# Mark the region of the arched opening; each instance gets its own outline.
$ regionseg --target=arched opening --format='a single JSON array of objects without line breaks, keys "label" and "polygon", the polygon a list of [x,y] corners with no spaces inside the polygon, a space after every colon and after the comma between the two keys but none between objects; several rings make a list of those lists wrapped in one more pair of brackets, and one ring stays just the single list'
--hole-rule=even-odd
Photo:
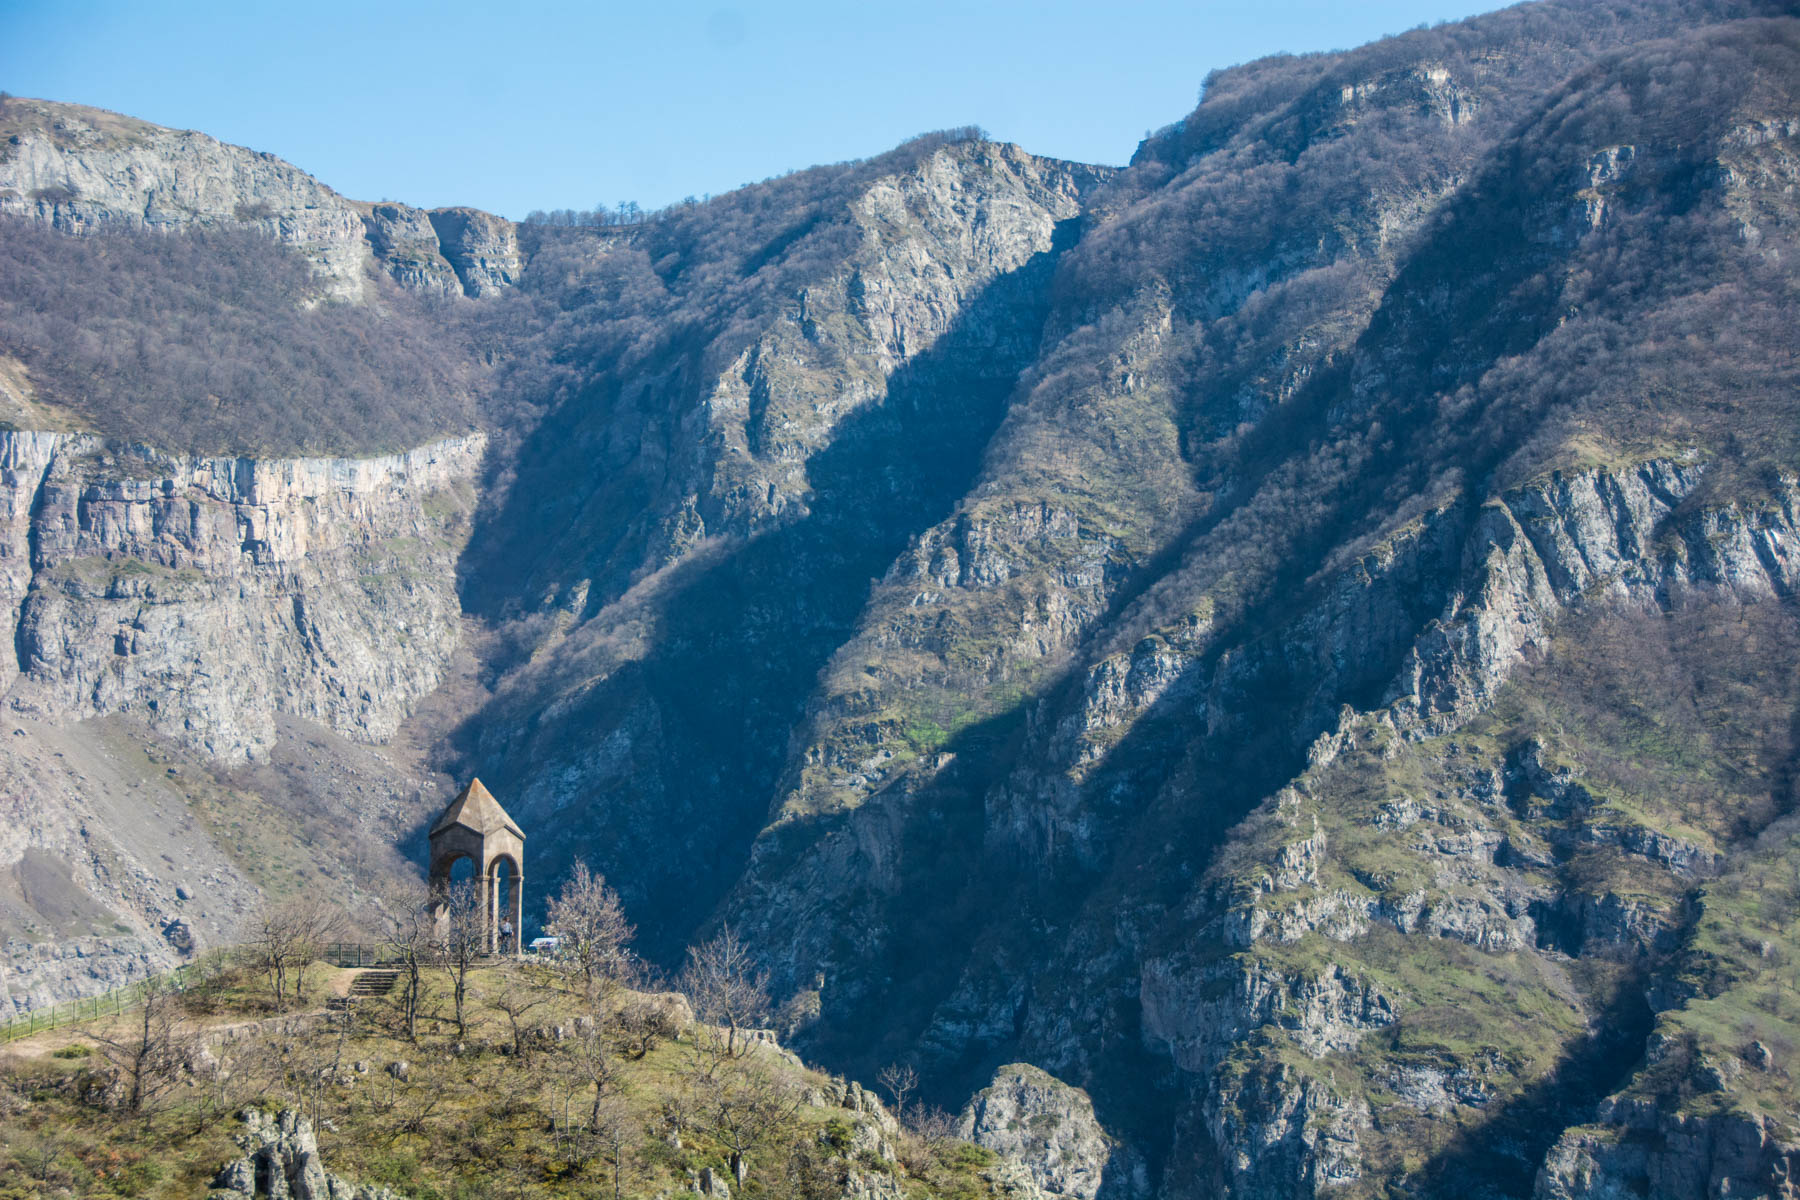
[{"label": "arched opening", "polygon": [[[432,920],[436,938],[441,944],[449,937],[451,913],[450,898],[452,890],[478,888],[483,882],[477,858],[467,852],[454,852],[450,854],[434,856],[429,875],[429,885],[432,895]],[[481,909],[485,909],[485,896],[476,901]]]},{"label": "arched opening", "polygon": [[518,955],[523,943],[522,913],[522,878],[517,864],[509,855],[501,854],[492,859],[489,874],[489,900],[491,907],[492,949],[502,955]]}]

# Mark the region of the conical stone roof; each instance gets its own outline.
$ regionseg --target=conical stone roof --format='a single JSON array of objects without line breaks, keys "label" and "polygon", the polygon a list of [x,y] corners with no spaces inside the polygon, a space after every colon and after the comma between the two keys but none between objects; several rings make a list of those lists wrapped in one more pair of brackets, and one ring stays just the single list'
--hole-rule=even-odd
[{"label": "conical stone roof", "polygon": [[477,777],[452,801],[431,829],[430,837],[453,826],[460,825],[484,836],[505,828],[521,840],[526,836]]}]

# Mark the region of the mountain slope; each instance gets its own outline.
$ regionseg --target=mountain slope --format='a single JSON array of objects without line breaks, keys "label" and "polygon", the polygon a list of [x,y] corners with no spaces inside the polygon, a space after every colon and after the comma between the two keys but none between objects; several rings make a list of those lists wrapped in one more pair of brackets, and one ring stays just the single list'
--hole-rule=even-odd
[{"label": "mountain slope", "polygon": [[[1724,586],[1761,600],[1785,595],[1785,561],[1784,474],[1791,478],[1791,353],[1781,329],[1792,292],[1775,239],[1791,237],[1791,145],[1778,133],[1792,109],[1786,26],[1745,26],[1604,61],[1486,148],[1487,160],[1413,236],[1368,315],[1293,300],[1240,318],[1289,322],[1268,361],[1297,368],[1293,384],[1240,389],[1270,411],[1232,424],[1198,411],[1185,430],[1166,397],[1224,400],[1203,336],[1228,335],[1237,372],[1271,352],[1216,317],[1218,270],[1197,278],[1195,299],[1159,272],[1114,318],[1126,333],[1109,359],[1082,345],[1081,364],[1108,363],[1100,391],[1073,389],[1102,426],[1063,410],[1017,459],[1023,473],[1070,461],[1048,519],[1014,503],[1010,522],[978,518],[998,480],[883,584],[889,593],[816,706],[814,745],[797,754],[785,805],[733,910],[805,978],[825,966],[825,1006],[842,1005],[834,1030],[858,1030],[896,1013],[932,1014],[912,1037],[964,1082],[1018,1051],[1085,1081],[1116,1072],[1111,1098],[1129,1113],[1171,1030],[1147,1028],[1152,946],[1199,938],[1223,914],[1182,894],[1238,818],[1306,767],[1308,745],[1339,724],[1338,707],[1395,708],[1395,722],[1440,731],[1481,710],[1538,629],[1672,524],[1686,524],[1694,591]],[[1594,472],[1531,502],[1532,519],[1583,524],[1583,494],[1599,492],[1598,526],[1637,464],[1667,453],[1707,467],[1656,499],[1644,527],[1610,552],[1611,569],[1576,559],[1551,606],[1484,628],[1482,562],[1491,543],[1485,501],[1561,468]],[[1189,1084],[1212,1063],[1175,1057],[1171,1088],[1193,1091],[1194,1118],[1177,1136],[1170,1186],[1203,1186],[1215,1163],[1249,1160],[1234,1188],[1278,1194],[1325,1184],[1356,1159],[1355,1143],[1296,1126],[1283,1135],[1205,1117],[1247,1083]],[[1311,982],[1288,968],[1260,969],[1279,989],[1250,988],[1239,1016],[1185,1010],[1176,1027],[1227,1021],[1211,1034],[1218,1055]],[[893,690],[906,703],[962,703],[990,688],[986,704],[926,712],[932,723],[869,719],[887,661],[913,670]],[[1102,472],[1119,460],[1162,484],[1158,498],[1084,520],[1084,492],[1115,506],[1134,494]],[[1382,274],[1374,254],[1337,265],[1312,295]],[[1086,663],[1045,687],[1034,662],[1074,643]],[[935,752],[927,767],[889,771],[883,745]],[[872,795],[871,811],[820,820],[808,812]],[[1626,184],[1609,175],[1625,144],[1644,168]],[[1103,224],[1067,260],[1071,274],[1107,241]],[[1104,453],[1061,453],[1059,441],[1105,437]],[[1130,448],[1162,445],[1159,474]],[[1652,491],[1680,463],[1648,463]],[[917,675],[919,650],[945,664]],[[1677,100],[1671,78],[1700,79]],[[1686,500],[1680,523],[1656,514]]]},{"label": "mountain slope", "polygon": [[[20,414],[96,430],[69,517],[30,479],[16,485],[22,674],[7,697],[60,722],[104,711],[138,745],[156,732],[219,758],[255,750],[232,802],[253,808],[299,778],[291,846],[356,810],[341,781],[380,780],[381,815],[334,846],[412,835],[437,795],[428,767],[489,780],[534,837],[534,889],[585,857],[622,890],[647,950],[672,965],[692,936],[728,919],[764,957],[807,1052],[862,1075],[908,1060],[949,1108],[1024,1061],[1085,1089],[1118,1144],[1101,1195],[1697,1194],[1775,1188],[1795,1170],[1791,1004],[1796,537],[1795,233],[1800,229],[1800,23],[1778,3],[1537,3],[1331,55],[1266,60],[1210,78],[1199,107],[1116,172],[1041,159],[958,130],[865,161],[806,170],[631,226],[525,224],[365,205],[361,305],[327,303],[277,231],[181,227],[172,251],[43,231],[73,226],[54,195],[6,226],[40,284],[13,290],[6,384]],[[128,562],[191,552],[168,516],[226,467],[124,447],[195,402],[186,367],[134,413],[128,347],[144,313],[98,308],[62,339],[33,324],[59,270],[144,276],[158,255],[223,264],[224,300],[172,341],[183,356],[238,313],[266,312],[277,342],[313,346],[279,366],[341,448],[362,452],[483,427],[457,474],[385,504],[319,492],[305,505],[349,504],[345,537],[277,553],[208,536],[198,591],[133,592]],[[97,656],[99,633],[209,597],[224,625],[277,629],[257,679],[274,703],[230,705],[254,730],[218,740],[215,669],[245,657],[222,641],[145,675]],[[232,383],[195,449],[250,449],[272,401]],[[291,757],[318,724],[390,748],[312,772]],[[141,925],[167,907],[88,889]],[[98,560],[106,579],[64,578],[63,549]],[[364,403],[331,409],[339,356]]]},{"label": "mountain slope", "polygon": [[[841,641],[866,597],[868,579],[961,495],[1043,323],[1043,291],[1082,192],[1100,173],[975,142],[916,146],[862,167],[780,238],[782,250],[757,249],[728,286],[745,294],[729,308],[704,291],[698,306],[679,289],[712,264],[651,259],[650,270],[669,275],[673,331],[624,353],[621,363],[555,412],[521,449],[519,477],[471,551],[479,567],[472,594],[489,612],[536,612],[517,622],[532,657],[498,679],[494,700],[468,723],[467,761],[516,796],[523,819],[576,823],[550,860],[554,870],[578,854],[637,864],[614,872],[626,894],[657,918],[646,930],[680,944],[719,898],[763,819],[790,728],[822,662]],[[684,234],[673,228],[608,250],[599,267],[624,272]]]}]

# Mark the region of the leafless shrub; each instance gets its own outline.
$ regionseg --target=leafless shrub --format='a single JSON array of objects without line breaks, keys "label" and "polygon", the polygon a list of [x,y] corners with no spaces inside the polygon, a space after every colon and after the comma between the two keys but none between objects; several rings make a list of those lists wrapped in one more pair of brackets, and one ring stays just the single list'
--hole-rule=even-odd
[{"label": "leafless shrub", "polygon": [[744,1030],[758,1027],[769,1015],[768,976],[728,924],[715,937],[688,950],[687,962],[678,980],[682,991],[686,994],[699,1021],[725,1029],[724,1056],[735,1057],[748,1047],[739,1036]]},{"label": "leafless shrub", "polygon": [[467,1035],[466,1007],[469,976],[477,962],[487,952],[489,929],[485,890],[477,880],[453,883],[437,897],[440,961],[452,984],[454,1011],[459,1040]]},{"label": "leafless shrub", "polygon": [[621,1050],[635,1060],[640,1060],[662,1043],[680,1035],[691,1018],[681,997],[636,995],[621,1005],[615,1025]]},{"label": "leafless shrub", "polygon": [[592,873],[584,861],[577,860],[560,892],[548,902],[546,932],[559,939],[557,955],[580,973],[590,1000],[605,986],[622,978],[630,961],[628,946],[635,930],[625,916],[619,896],[600,875]]}]

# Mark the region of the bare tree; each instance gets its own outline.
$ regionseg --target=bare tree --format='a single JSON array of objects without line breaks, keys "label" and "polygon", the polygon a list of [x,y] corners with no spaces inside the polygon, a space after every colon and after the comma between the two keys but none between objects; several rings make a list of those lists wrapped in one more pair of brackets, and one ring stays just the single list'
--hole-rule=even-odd
[{"label": "bare tree", "polygon": [[957,1139],[959,1126],[957,1117],[941,1108],[916,1103],[913,1107],[909,1128],[914,1135],[928,1147],[935,1147]]},{"label": "bare tree", "polygon": [[894,1104],[894,1115],[904,1123],[907,1118],[907,1099],[917,1087],[919,1080],[916,1069],[909,1064],[894,1063],[884,1067],[877,1077],[882,1087],[889,1092]]},{"label": "bare tree", "polygon": [[440,916],[442,964],[452,982],[455,1016],[459,1038],[466,1036],[466,1002],[468,977],[475,964],[487,952],[488,918],[485,893],[478,880],[452,883],[436,900]]},{"label": "bare tree", "polygon": [[548,902],[545,931],[559,940],[558,952],[581,972],[587,995],[593,996],[597,987],[620,977],[627,966],[634,928],[626,919],[618,893],[606,885],[604,878],[591,872],[584,861],[577,860],[561,891]]},{"label": "bare tree", "polygon": [[47,1185],[62,1182],[64,1172],[59,1168],[64,1154],[64,1142],[53,1126],[46,1125],[37,1130],[20,1144],[16,1152],[19,1161],[38,1183]]},{"label": "bare tree", "polygon": [[577,1075],[591,1087],[593,1095],[588,1124],[589,1131],[597,1131],[601,1119],[603,1102],[609,1090],[618,1078],[619,1064],[608,1038],[600,1023],[596,1020],[568,1043],[571,1063]]},{"label": "bare tree", "polygon": [[596,1113],[590,1131],[596,1143],[601,1161],[610,1168],[613,1200],[622,1200],[624,1184],[635,1176],[640,1151],[639,1128],[627,1106],[616,1096],[607,1099]]},{"label": "bare tree", "polygon": [[721,1080],[706,1113],[706,1131],[728,1151],[729,1165],[740,1186],[749,1173],[749,1154],[790,1127],[802,1102],[801,1092],[789,1078],[767,1069],[766,1064],[753,1058],[738,1062]]},{"label": "bare tree", "polygon": [[488,1006],[507,1018],[512,1039],[513,1054],[516,1060],[523,1063],[528,1055],[525,1018],[551,999],[548,992],[532,984],[530,980],[519,972],[509,970],[501,973],[499,989],[488,1001]]},{"label": "bare tree", "polygon": [[554,1060],[559,1069],[550,1072],[551,1088],[549,1122],[557,1152],[573,1165],[582,1166],[592,1157],[594,1148],[587,1137],[585,1128],[578,1129],[572,1117],[572,1109],[576,1093],[586,1088],[587,1083],[574,1072],[570,1061],[565,1055]]},{"label": "bare tree", "polygon": [[174,1086],[177,1057],[174,994],[163,980],[153,976],[144,981],[142,1007],[132,1013],[128,1024],[111,1032],[93,1031],[89,1036],[99,1045],[106,1060],[117,1071],[124,1088],[122,1107],[133,1113],[145,1111],[153,1101]]},{"label": "bare tree", "polygon": [[409,1041],[417,1042],[417,1019],[423,987],[423,969],[434,959],[437,906],[428,888],[415,884],[398,889],[383,899],[383,939],[386,947],[400,965],[402,980],[400,1001],[406,1036]]},{"label": "bare tree", "polygon": [[280,1012],[286,1008],[288,975],[293,959],[292,930],[277,907],[259,907],[250,920],[243,942],[246,952],[254,964],[264,972],[271,990],[275,1009]]},{"label": "bare tree", "polygon": [[305,1004],[305,967],[318,957],[324,944],[341,928],[343,914],[336,906],[316,897],[299,897],[271,906],[263,906],[252,916],[245,942],[253,961],[266,973],[277,1011],[286,1010],[290,982],[295,1003]]},{"label": "bare tree", "polygon": [[[598,1138],[608,1117],[608,1102],[615,1099],[614,1090],[619,1077],[620,1061],[611,1043],[610,1032],[598,1021],[583,1017],[575,1023],[575,1036],[559,1043],[553,1053],[544,1058],[543,1069],[550,1079],[552,1104],[550,1123],[560,1152],[576,1165],[585,1164],[602,1151]],[[577,1120],[572,1112],[585,1094],[585,1118]]]},{"label": "bare tree", "polygon": [[290,919],[295,929],[293,945],[295,955],[293,981],[296,1002],[304,1007],[306,1001],[306,983],[305,968],[324,954],[325,944],[341,935],[346,919],[343,910],[332,902],[310,896],[296,899],[283,906],[291,911]]},{"label": "bare tree", "polygon": [[760,967],[729,925],[724,925],[717,936],[698,946],[690,947],[679,985],[689,998],[698,1019],[726,1029],[725,1056],[736,1057],[742,1050],[738,1035],[745,1029],[758,1027],[769,1016],[768,973]]},{"label": "bare tree", "polygon": [[681,1012],[679,999],[675,997],[636,995],[627,1000],[620,1008],[616,1020],[617,1038],[620,1049],[634,1060],[641,1060],[663,1041],[679,1036],[682,1032],[686,1014]]}]

